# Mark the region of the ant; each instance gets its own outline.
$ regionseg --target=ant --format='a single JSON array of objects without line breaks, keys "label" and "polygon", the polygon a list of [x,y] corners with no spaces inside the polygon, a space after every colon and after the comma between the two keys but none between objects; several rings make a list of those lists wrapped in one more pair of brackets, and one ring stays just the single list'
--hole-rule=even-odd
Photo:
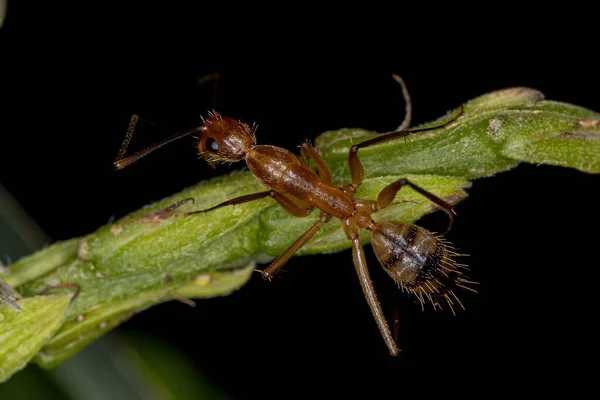
[{"label": "ant", "polygon": [[[207,212],[221,207],[244,203],[270,196],[290,214],[297,217],[306,217],[316,208],[320,210],[319,220],[299,237],[261,273],[264,279],[270,280],[280,271],[284,264],[332,218],[338,218],[347,237],[352,243],[353,262],[365,297],[391,355],[396,356],[399,351],[377,298],[367,265],[363,247],[359,240],[359,229],[367,229],[371,235],[371,243],[375,254],[386,272],[402,289],[416,296],[423,305],[426,298],[435,306],[441,306],[437,300],[443,297],[451,308],[455,301],[463,307],[454,290],[455,286],[470,289],[461,269],[465,267],[452,258],[456,255],[442,238],[416,225],[394,221],[373,221],[372,214],[390,205],[402,187],[408,186],[438,206],[449,216],[451,226],[453,209],[451,204],[406,179],[400,179],[384,188],[375,200],[356,198],[355,194],[364,177],[364,170],[358,156],[358,150],[376,144],[405,137],[411,134],[443,128],[453,123],[463,112],[463,107],[451,121],[432,127],[408,131],[411,115],[411,103],[404,81],[397,75],[392,76],[401,85],[406,107],[406,115],[398,130],[371,139],[352,146],[349,153],[349,165],[352,183],[339,185],[333,184],[331,173],[325,161],[307,140],[300,145],[300,158],[285,149],[269,145],[256,144],[255,130],[244,123],[211,111],[202,126],[172,136],[128,157],[123,157],[139,117],[133,116],[119,155],[114,165],[121,169],[171,141],[196,133],[200,135],[197,146],[200,155],[212,165],[218,162],[235,162],[244,160],[252,173],[269,190],[234,198],[207,209],[177,214],[183,217]],[[152,214],[156,217],[167,215],[181,205],[193,199],[186,199]],[[311,159],[316,167],[316,173],[308,166]]]}]

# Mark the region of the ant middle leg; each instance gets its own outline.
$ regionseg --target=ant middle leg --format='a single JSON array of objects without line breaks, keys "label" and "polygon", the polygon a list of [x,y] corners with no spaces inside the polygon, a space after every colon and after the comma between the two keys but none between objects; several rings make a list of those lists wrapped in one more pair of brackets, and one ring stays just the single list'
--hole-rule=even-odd
[{"label": "ant middle leg", "polygon": [[309,204],[302,201],[292,196],[272,191],[271,196],[280,205],[290,214],[297,217],[306,217],[313,211],[314,207]]},{"label": "ant middle leg", "polygon": [[393,201],[400,189],[405,186],[408,186],[425,197],[438,206],[448,215],[449,221],[448,227],[444,234],[448,232],[451,228],[454,220],[454,210],[451,204],[430,192],[413,183],[405,178],[403,178],[390,184],[380,191],[377,199],[377,203],[380,209],[384,208],[390,205]]}]

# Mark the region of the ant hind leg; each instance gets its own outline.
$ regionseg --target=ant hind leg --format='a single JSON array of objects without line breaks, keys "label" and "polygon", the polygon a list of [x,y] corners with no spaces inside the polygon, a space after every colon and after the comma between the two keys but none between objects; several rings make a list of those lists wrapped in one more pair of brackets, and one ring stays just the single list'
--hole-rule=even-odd
[{"label": "ant hind leg", "polygon": [[404,186],[408,186],[425,197],[438,206],[446,213],[449,219],[449,225],[444,234],[448,232],[451,228],[454,220],[454,210],[451,204],[430,192],[413,183],[407,179],[403,178],[388,185],[378,194],[377,202],[380,209],[384,208],[390,205],[399,191]]},{"label": "ant hind leg", "polygon": [[366,299],[382,336],[387,346],[391,356],[397,356],[400,351],[393,337],[380,305],[369,273],[363,248],[358,238],[357,238],[352,241],[353,245],[352,249],[353,259],[357,274]]},{"label": "ant hind leg", "polygon": [[464,106],[460,105],[460,110],[452,119],[440,125],[430,127],[421,129],[409,130],[399,130],[392,132],[386,133],[352,146],[349,152],[349,166],[352,178],[352,185],[357,187],[361,184],[364,177],[364,169],[358,157],[358,150],[362,148],[408,136],[412,134],[422,132],[434,130],[446,127],[455,122],[464,112]]}]

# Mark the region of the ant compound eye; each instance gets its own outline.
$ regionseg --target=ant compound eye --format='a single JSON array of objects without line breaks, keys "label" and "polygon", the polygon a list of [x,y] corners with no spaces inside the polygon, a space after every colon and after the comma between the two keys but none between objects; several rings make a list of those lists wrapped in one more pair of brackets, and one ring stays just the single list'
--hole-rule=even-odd
[{"label": "ant compound eye", "polygon": [[205,143],[206,149],[212,152],[218,152],[219,148],[218,144],[215,139],[211,138],[208,138]]}]

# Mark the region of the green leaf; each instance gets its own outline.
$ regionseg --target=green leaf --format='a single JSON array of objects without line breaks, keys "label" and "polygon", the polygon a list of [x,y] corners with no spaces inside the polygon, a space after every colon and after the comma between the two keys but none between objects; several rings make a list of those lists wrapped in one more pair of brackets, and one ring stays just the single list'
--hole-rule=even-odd
[{"label": "green leaf", "polygon": [[[226,294],[248,281],[254,266],[241,268],[249,263],[271,260],[293,241],[301,231],[314,222],[314,217],[298,219],[284,212],[270,198],[234,207],[226,207],[207,213],[184,218],[171,217],[157,222],[149,222],[138,217],[187,197],[195,197],[197,208],[207,208],[228,198],[262,190],[253,175],[242,173],[207,181],[104,227],[93,234],[81,239],[71,255],[63,253],[66,263],[39,278],[22,285],[19,289],[23,295],[28,296],[39,292],[45,288],[63,283],[79,283],[81,292],[68,311],[67,322],[38,354],[34,361],[44,368],[53,368],[79,351],[89,343],[149,306],[178,297],[207,297]],[[462,178],[411,175],[409,179],[454,203],[467,196],[463,189],[470,183]],[[408,190],[401,198],[413,201],[392,206],[374,216],[378,218],[412,221],[433,210],[434,206],[414,192]],[[331,222],[301,252],[307,254],[347,248],[349,244],[338,223]],[[396,177],[389,176],[370,179],[362,185],[359,195],[372,198]],[[24,265],[29,272],[39,257],[39,253],[11,266],[11,273],[17,275]],[[50,247],[46,251],[56,254],[58,250]],[[368,235],[362,239],[368,242]],[[63,250],[68,247],[61,244]]]},{"label": "green leaf", "polygon": [[21,300],[22,312],[18,313],[11,309],[6,305],[0,305],[0,382],[4,382],[15,373],[25,367],[29,361],[53,336],[65,321],[71,296],[65,295],[53,295],[49,296],[38,296]]},{"label": "green leaf", "polygon": [[[600,114],[574,105],[543,100],[543,95],[534,89],[515,88],[491,93],[470,101],[464,105],[464,113],[449,128],[413,134],[405,140],[397,140],[368,147],[360,150],[359,155],[368,177],[391,175],[426,174],[462,177],[466,179],[481,178],[511,169],[523,161],[539,164],[548,164],[576,168],[584,172],[599,173],[600,143],[598,137]],[[376,136],[374,132],[357,129],[343,129],[326,132],[317,138],[316,142],[331,168],[335,180],[346,183],[350,178],[347,162],[349,146]],[[438,121],[413,128],[414,129],[432,126],[448,121],[459,110],[454,110]]]},{"label": "green leaf", "polygon": [[588,110],[563,103],[546,101],[538,103],[536,107],[524,107],[517,110],[507,110],[496,115],[490,122],[489,133],[499,141],[503,143],[502,154],[513,159],[538,164],[546,164],[576,168],[584,172],[593,173],[600,173],[600,120],[598,114]]},{"label": "green leaf", "polygon": [[227,294],[243,285],[249,278],[254,268],[254,263],[245,268],[227,272],[215,272],[199,275],[191,281],[181,285],[175,285],[163,289],[141,293],[123,300],[119,300],[102,304],[87,314],[80,314],[77,318],[67,322],[43,348],[37,355],[34,361],[44,368],[50,369],[54,368],[81,350],[88,344],[116,327],[136,314],[155,304],[176,298],[192,297],[197,298],[208,298]]},{"label": "green leaf", "polygon": [[[20,260],[17,266],[12,266],[7,270],[7,274],[4,278],[7,284],[13,287],[19,286],[26,282],[33,280],[39,277],[63,264],[76,258],[76,252],[78,241],[77,239],[73,239],[59,242],[49,247]],[[18,274],[13,273],[18,269]]]},{"label": "green leaf", "polygon": [[139,372],[141,376],[154,393],[162,393],[164,399],[201,399],[205,400],[214,399],[229,399],[229,397],[211,382],[208,378],[195,368],[182,351],[174,346],[155,338],[130,333],[126,339],[133,345],[127,355],[129,361]]},{"label": "green leaf", "polygon": [[13,289],[0,278],[0,304],[5,304],[12,308],[14,311],[19,312],[21,311],[21,307],[16,301],[19,296],[17,292]]}]

